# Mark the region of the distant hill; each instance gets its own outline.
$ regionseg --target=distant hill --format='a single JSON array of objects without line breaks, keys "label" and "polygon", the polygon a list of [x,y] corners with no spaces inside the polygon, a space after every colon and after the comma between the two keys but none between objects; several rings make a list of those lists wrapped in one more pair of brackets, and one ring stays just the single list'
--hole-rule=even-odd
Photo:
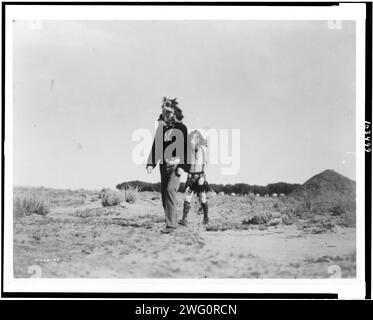
[{"label": "distant hill", "polygon": [[356,225],[356,182],[332,170],[326,170],[308,179],[305,183],[294,190],[285,200],[291,202],[295,200],[298,204],[302,205],[304,210],[311,212],[327,216],[329,215],[342,217],[345,225],[351,227]]},{"label": "distant hill", "polygon": [[356,182],[340,174],[333,170],[326,170],[309,179],[302,185],[292,191],[290,195],[292,197],[305,200],[309,200],[315,202],[321,201],[322,202],[354,202],[356,198]]},{"label": "distant hill", "polygon": [[[286,195],[290,194],[293,190],[300,186],[299,184],[291,184],[283,182],[269,184],[265,186],[251,185],[245,183],[229,184],[213,184],[209,183],[210,190],[215,191],[217,193],[221,192],[228,193],[243,194],[247,194],[251,192],[255,194],[259,193],[261,195],[276,193],[278,194],[282,193]],[[160,182],[156,183],[151,183],[135,180],[121,183],[116,186],[117,189],[123,189],[129,186],[137,186],[142,191],[155,191],[160,192]],[[179,191],[182,192],[185,190],[185,184],[183,181],[180,185]]]}]

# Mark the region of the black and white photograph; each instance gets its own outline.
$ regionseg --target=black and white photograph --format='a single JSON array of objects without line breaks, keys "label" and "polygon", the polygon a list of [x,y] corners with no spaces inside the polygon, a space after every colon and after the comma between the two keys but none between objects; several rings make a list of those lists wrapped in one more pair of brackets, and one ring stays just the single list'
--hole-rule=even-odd
[{"label": "black and white photograph", "polygon": [[[175,292],[248,292],[252,291],[330,292],[328,286],[335,286],[342,297],[364,298],[365,141],[364,102],[365,4],[340,4],[334,7],[291,8],[273,7],[91,6],[10,6],[6,14],[5,189],[4,289],[11,291],[38,291],[58,291]],[[82,279],[89,281],[89,287],[83,284]]]}]

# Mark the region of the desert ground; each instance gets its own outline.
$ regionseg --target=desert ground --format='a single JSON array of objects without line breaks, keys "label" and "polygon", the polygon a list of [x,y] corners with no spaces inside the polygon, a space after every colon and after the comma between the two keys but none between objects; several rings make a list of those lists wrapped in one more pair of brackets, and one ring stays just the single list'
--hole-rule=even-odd
[{"label": "desert ground", "polygon": [[[164,226],[164,215],[159,192],[139,192],[135,203],[103,207],[98,193],[94,191],[63,191],[44,188],[40,191],[47,196],[51,205],[50,213],[43,215],[32,213],[14,217],[14,277],[27,278],[31,276],[29,266],[40,265],[42,278],[267,278],[327,278],[332,277],[352,278],[356,276],[356,236],[355,227],[349,224],[339,215],[317,213],[295,214],[291,221],[282,218],[292,208],[285,198],[238,196],[209,194],[210,222],[207,226],[202,225],[202,215],[198,215],[198,202],[193,203],[188,226],[181,226],[172,234],[163,234],[159,232]],[[177,210],[180,218],[182,213],[183,193],[178,193],[179,198]],[[264,219],[252,219],[257,216],[268,218]]]}]

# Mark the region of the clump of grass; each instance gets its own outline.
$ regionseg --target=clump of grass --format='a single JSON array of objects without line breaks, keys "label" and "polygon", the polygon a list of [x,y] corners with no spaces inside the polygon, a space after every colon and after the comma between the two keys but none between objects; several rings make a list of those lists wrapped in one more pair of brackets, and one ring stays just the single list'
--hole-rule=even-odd
[{"label": "clump of grass", "polygon": [[139,190],[140,189],[136,186],[129,186],[124,189],[124,198],[126,202],[131,204],[136,202]]},{"label": "clump of grass", "polygon": [[124,195],[123,192],[111,190],[112,189],[103,189],[100,194],[101,202],[101,203],[104,207],[111,206],[119,205],[123,200],[124,199]]},{"label": "clump of grass", "polygon": [[256,213],[255,215],[248,219],[244,219],[242,222],[242,224],[264,224],[268,223],[271,218],[271,214],[266,212],[259,212],[261,213]]},{"label": "clump of grass", "polygon": [[340,202],[330,207],[328,211],[330,211],[333,216],[342,216],[351,214],[353,217],[355,214],[355,204],[353,203],[344,203]]},{"label": "clump of grass", "polygon": [[113,190],[109,188],[105,188],[101,190],[100,194],[101,202],[104,207],[109,206],[114,206],[118,205],[122,202],[124,201],[131,204],[135,202],[136,202],[138,196],[139,188],[136,186],[129,186],[125,188],[117,191],[118,190]]},{"label": "clump of grass", "polygon": [[156,194],[152,196],[151,199],[152,200],[159,200],[160,199],[160,195],[158,194]]},{"label": "clump of grass", "polygon": [[294,210],[290,209],[290,210],[283,211],[281,215],[282,221],[284,224],[289,225],[293,224],[295,221],[295,217]]},{"label": "clump of grass", "polygon": [[253,202],[257,200],[256,199],[255,195],[251,194],[248,195],[249,200]]},{"label": "clump of grass", "polygon": [[101,199],[103,198],[103,196],[105,193],[110,191],[110,188],[102,188],[100,192],[99,193],[98,198]]},{"label": "clump of grass", "polygon": [[15,195],[13,199],[13,209],[14,217],[18,218],[30,214],[38,214],[44,216],[50,212],[50,206],[48,201],[43,197],[35,193],[29,192],[19,194]]}]

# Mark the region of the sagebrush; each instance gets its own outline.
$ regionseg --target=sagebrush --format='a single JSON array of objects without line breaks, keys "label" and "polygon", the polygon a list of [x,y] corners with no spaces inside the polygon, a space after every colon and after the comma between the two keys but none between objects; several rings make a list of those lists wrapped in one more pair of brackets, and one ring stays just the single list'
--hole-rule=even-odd
[{"label": "sagebrush", "polygon": [[124,199],[124,193],[120,191],[115,191],[111,189],[104,189],[100,194],[101,199],[101,203],[104,207],[108,206],[112,206],[119,205]]},{"label": "sagebrush", "polygon": [[102,205],[105,206],[113,206],[118,205],[122,202],[126,202],[131,204],[135,202],[136,202],[138,196],[139,188],[134,186],[129,186],[119,191],[105,188],[101,191],[100,196]]},{"label": "sagebrush", "polygon": [[48,201],[43,197],[37,193],[29,192],[14,195],[13,202],[13,212],[15,217],[22,217],[29,214],[38,214],[44,216],[50,212],[50,205]]},{"label": "sagebrush", "polygon": [[129,186],[123,190],[124,194],[125,201],[131,204],[135,202],[136,202],[138,196],[139,188],[136,186]]}]

